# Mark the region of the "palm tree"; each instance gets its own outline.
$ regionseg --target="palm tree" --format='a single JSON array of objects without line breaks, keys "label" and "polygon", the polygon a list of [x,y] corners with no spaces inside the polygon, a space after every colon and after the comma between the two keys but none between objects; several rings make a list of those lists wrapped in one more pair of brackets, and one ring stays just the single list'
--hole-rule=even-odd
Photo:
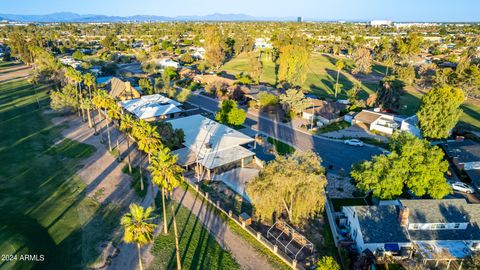
[{"label": "palm tree", "polygon": [[385,75],[387,78],[388,74],[388,70],[390,66],[391,67],[394,63],[394,61],[392,57],[388,56],[385,61],[386,69]]},{"label": "palm tree", "polygon": [[[90,101],[91,104],[92,102],[92,89],[94,89],[96,82],[96,78],[90,73],[86,73],[83,77],[85,86],[89,87],[88,88],[88,98]],[[92,128],[90,108],[87,108],[87,115],[89,123],[89,127]],[[94,133],[96,134],[97,133],[96,128],[95,118],[93,116],[93,125],[95,129]]]},{"label": "palm tree", "polygon": [[335,98],[337,98],[338,88],[339,74],[341,70],[345,67],[345,62],[341,59],[337,61],[335,65],[337,72],[336,82],[335,87]]},{"label": "palm tree", "polygon": [[[174,189],[180,185],[183,180],[183,169],[177,165],[177,156],[172,155],[167,147],[163,147],[154,153],[149,169],[152,175],[152,182],[156,185],[162,188],[162,200],[164,220],[164,233],[167,233],[166,209],[165,208],[164,191],[169,192],[171,197]],[[178,235],[175,214],[175,208],[172,201],[171,206],[176,248],[177,265],[177,269],[181,270],[181,262]]]},{"label": "palm tree", "polygon": [[136,139],[137,137],[138,148],[143,151],[148,155],[148,161],[151,162],[151,155],[153,151],[158,149],[161,144],[160,136],[156,128],[143,120],[139,120],[139,128],[135,131],[137,132]]},{"label": "palm tree", "polygon": [[155,218],[151,216],[153,208],[149,207],[145,210],[143,207],[136,204],[131,204],[129,213],[125,214],[121,219],[121,224],[125,230],[123,239],[127,243],[135,243],[137,246],[139,265],[140,270],[144,270],[143,269],[141,258],[141,254],[140,247],[153,241],[153,235],[156,225],[149,222]]},{"label": "palm tree", "polygon": [[[130,135],[132,132],[133,127],[135,119],[129,114],[125,114],[121,116],[121,120],[119,128],[122,132],[124,132],[127,143],[127,151],[130,149]],[[127,154],[129,170],[130,174],[132,173],[131,160],[129,152],[127,152]],[[142,180],[141,187],[142,185],[143,187],[143,182]],[[142,190],[143,190],[143,188],[142,186]]]},{"label": "palm tree", "polygon": [[[110,98],[108,100],[107,115],[110,121],[107,121],[107,125],[108,129],[107,131],[109,143],[110,148],[110,129],[109,122],[112,120],[119,120],[121,117],[121,110],[119,106],[115,101],[114,99]],[[119,144],[118,135],[116,138],[116,146],[119,151]],[[111,151],[112,151],[111,147],[110,150]]]},{"label": "palm tree", "polygon": [[[109,150],[112,151],[111,145],[110,134],[110,129],[108,116],[107,109],[112,108],[115,103],[115,101],[110,97],[106,91],[102,90],[97,90],[94,94],[92,101],[95,106],[96,106],[98,110],[98,114],[102,117],[102,112],[101,114],[102,109],[104,111],[105,119],[105,124],[107,131]],[[100,141],[103,142],[103,136],[100,136]],[[101,120],[100,118],[100,122],[102,121],[102,118]]]}]

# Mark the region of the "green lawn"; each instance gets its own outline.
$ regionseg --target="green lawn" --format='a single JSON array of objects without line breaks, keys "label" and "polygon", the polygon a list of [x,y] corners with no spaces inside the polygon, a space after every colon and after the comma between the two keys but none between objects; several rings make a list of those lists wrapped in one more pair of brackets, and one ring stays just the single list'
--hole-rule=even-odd
[{"label": "green lawn", "polygon": [[340,122],[335,122],[322,127],[318,129],[317,133],[319,134],[336,131],[341,130],[347,128],[351,126],[351,124],[345,121],[338,121]]},{"label": "green lawn", "polygon": [[34,89],[26,80],[0,82],[0,214],[0,254],[21,254],[44,255],[45,261],[37,263],[16,260],[12,262],[0,261],[0,269],[84,269],[98,258],[98,248],[101,242],[110,237],[114,227],[118,226],[119,209],[114,204],[107,207],[100,207],[96,201],[85,196],[86,185],[75,173],[79,166],[79,161],[97,150],[90,146],[63,139],[60,133],[64,126],[54,126],[51,121],[52,115],[43,114],[44,109],[48,108],[49,101],[46,87],[37,87],[41,108],[37,108]]},{"label": "green lawn", "polygon": [[270,137],[266,140],[270,143],[274,145],[276,150],[278,154],[283,155],[290,154],[294,152],[295,152],[295,148],[287,144],[277,140]]},{"label": "green lawn", "polygon": [[[187,209],[175,203],[177,211],[176,218],[179,233],[180,247],[182,262],[182,269],[241,269],[232,256],[230,252],[223,250],[212,235],[208,232],[197,217]],[[169,235],[160,234],[155,241],[153,247],[152,252],[155,257],[149,269],[176,269],[176,265],[175,240],[173,232],[173,225],[171,221],[171,202],[167,202],[167,215],[169,222]],[[161,199],[157,198],[157,209],[162,210]],[[163,211],[158,211],[160,215]]]},{"label": "green lawn", "polygon": [[[335,64],[337,60],[336,58],[319,54],[312,54],[308,65],[306,79],[302,87],[312,93],[325,98],[334,96],[334,87],[336,80]],[[242,72],[248,72],[248,58],[246,54],[240,54],[225,64],[221,69],[226,72],[232,74],[238,74]],[[353,67],[353,61],[350,59],[346,59],[346,67],[339,77],[339,82],[342,86],[343,91],[339,92],[339,98],[347,98],[346,90],[351,89],[354,81],[358,81],[350,74]],[[275,63],[266,57],[262,56],[263,73],[261,77],[261,82],[275,85],[276,82]],[[369,94],[375,91],[377,85],[369,82],[364,82],[360,96],[365,99]],[[379,65],[372,66],[373,74],[384,74],[385,68]]]}]

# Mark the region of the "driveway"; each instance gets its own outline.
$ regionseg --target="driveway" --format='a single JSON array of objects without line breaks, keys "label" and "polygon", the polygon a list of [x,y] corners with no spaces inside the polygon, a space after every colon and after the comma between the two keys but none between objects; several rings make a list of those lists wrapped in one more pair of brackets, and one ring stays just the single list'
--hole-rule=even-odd
[{"label": "driveway", "polygon": [[[370,160],[373,155],[381,154],[380,148],[367,146],[363,147],[355,147],[346,145],[342,142],[330,139],[318,137],[305,132],[294,129],[289,123],[282,123],[272,119],[265,113],[255,114],[249,111],[244,126],[248,127],[258,132],[275,138],[291,145],[300,150],[314,150],[323,160],[322,165],[328,168],[332,171],[337,171],[342,168],[349,172],[352,165],[360,161]],[[196,93],[191,95],[188,101],[192,104],[198,106],[206,111],[215,112],[218,110],[219,102],[216,100]]]},{"label": "driveway", "polygon": [[355,125],[354,125],[345,129],[329,132],[324,133],[321,135],[330,138],[338,139],[349,138],[371,138],[386,142],[388,141],[388,138],[386,137],[370,133],[365,129],[359,126]]}]

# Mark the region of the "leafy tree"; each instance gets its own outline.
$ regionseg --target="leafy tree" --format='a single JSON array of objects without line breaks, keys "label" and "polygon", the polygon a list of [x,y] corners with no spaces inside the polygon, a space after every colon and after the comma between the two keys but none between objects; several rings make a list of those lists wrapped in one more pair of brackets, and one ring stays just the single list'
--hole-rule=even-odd
[{"label": "leafy tree", "polygon": [[425,138],[440,139],[449,137],[451,131],[455,126],[459,119],[462,112],[460,106],[465,100],[463,90],[446,85],[441,86],[435,87],[425,94],[422,98],[421,106],[417,114],[422,134]]},{"label": "leafy tree", "polygon": [[345,66],[345,62],[342,60],[338,60],[335,65],[335,67],[337,71],[336,83],[335,88],[335,98],[337,98],[338,91],[338,87],[339,75],[341,71]]},{"label": "leafy tree", "polygon": [[334,258],[330,256],[323,256],[317,263],[317,270],[341,270],[341,268],[340,266]]},{"label": "leafy tree", "polygon": [[256,178],[247,185],[247,192],[250,197],[255,208],[256,214],[263,218],[270,219],[274,214],[279,215],[282,213],[286,213],[290,221],[294,224],[299,224],[316,213],[322,210],[325,202],[323,191],[326,181],[324,173],[324,168],[320,166],[321,161],[319,157],[311,151],[305,152],[298,151],[288,156],[279,156],[265,167]]},{"label": "leafy tree", "polygon": [[415,71],[413,66],[411,65],[407,65],[405,66],[400,66],[396,67],[395,71],[397,75],[398,78],[404,82],[405,82],[406,85],[411,85],[414,83],[415,77]]},{"label": "leafy tree", "polygon": [[158,134],[159,132],[161,142],[167,147],[171,149],[178,148],[181,146],[184,140],[185,135],[182,129],[174,129],[171,123],[164,121],[160,121],[155,123],[155,125],[157,128]]},{"label": "leafy tree", "polygon": [[100,41],[100,44],[106,48],[106,49],[110,50],[114,50],[115,48],[115,43],[118,42],[118,39],[116,35],[112,33],[113,34],[108,34],[104,39]]},{"label": "leafy tree", "polygon": [[205,38],[205,59],[208,64],[218,69],[221,65],[225,59],[226,54],[223,45],[222,36],[220,31],[216,26],[211,26],[206,29]]},{"label": "leafy tree", "polygon": [[355,64],[355,67],[353,71],[355,73],[360,73],[367,74],[371,72],[372,60],[373,60],[369,49],[362,47],[358,47],[360,48],[355,49],[353,56]]},{"label": "leafy tree", "polygon": [[183,102],[187,101],[191,94],[191,90],[187,88],[181,88],[183,89],[179,91],[175,97],[178,101],[183,103]]},{"label": "leafy tree", "polygon": [[280,104],[282,104],[283,108],[288,111],[292,111],[293,113],[298,114],[302,112],[307,106],[307,101],[304,94],[302,90],[292,89],[288,89],[285,94],[280,95]]},{"label": "leafy tree", "polygon": [[63,110],[78,110],[79,106],[78,100],[77,97],[77,92],[76,88],[72,85],[68,84],[60,91],[52,91],[50,97],[51,100],[50,103],[51,108],[58,111]]},{"label": "leafy tree", "polygon": [[[169,149],[165,147],[162,147],[155,152],[149,169],[152,174],[152,182],[162,189],[162,201],[164,217],[164,232],[166,232],[166,215],[164,195],[164,191],[169,192],[171,197],[174,189],[178,187],[183,181],[183,169],[177,165],[177,156],[171,154]],[[177,269],[181,270],[181,262],[179,244],[177,226],[175,216],[176,210],[172,201],[171,206],[172,217],[174,230],[176,251]]]},{"label": "leafy tree", "polygon": [[477,252],[477,253],[472,254],[470,258],[466,260],[466,263],[464,264],[465,268],[463,269],[470,270],[480,270],[480,253]]},{"label": "leafy tree", "polygon": [[144,268],[143,267],[141,259],[141,253],[140,248],[144,245],[153,242],[153,235],[156,225],[152,223],[153,218],[151,215],[154,209],[150,207],[146,209],[136,204],[130,204],[130,212],[124,215],[121,219],[121,224],[124,229],[124,235],[123,240],[127,243],[135,243],[137,246],[139,265],[140,270]]},{"label": "leafy tree", "polygon": [[297,86],[302,85],[306,78],[308,64],[309,58],[309,51],[304,47],[297,45],[286,45],[280,49],[280,55],[278,61],[279,68],[278,71],[278,77],[280,81],[286,82],[291,86]]},{"label": "leafy tree", "polygon": [[390,144],[391,154],[385,155],[374,156],[372,161],[367,161],[354,165],[351,174],[355,180],[358,188],[366,192],[372,191],[374,196],[384,199],[392,199],[401,194],[406,189],[410,189],[415,195],[420,196],[428,195],[433,198],[438,199],[442,198],[451,192],[451,189],[447,183],[444,175],[448,169],[448,162],[443,159],[444,155],[441,149],[435,146],[431,146],[428,141],[416,138],[415,136],[406,132],[400,132],[394,134],[391,139]]},{"label": "leafy tree", "polygon": [[180,61],[184,63],[190,64],[190,63],[194,62],[194,60],[192,56],[190,54],[186,53],[180,56]]},{"label": "leafy tree", "polygon": [[85,56],[81,51],[77,50],[72,54],[72,58],[76,60],[83,60],[84,56]]},{"label": "leafy tree", "polygon": [[152,83],[150,79],[148,78],[143,78],[139,80],[139,85],[142,90],[145,91],[146,94],[150,95],[154,93]]},{"label": "leafy tree", "polygon": [[223,101],[220,109],[217,113],[215,119],[221,123],[226,124],[238,126],[243,124],[246,118],[246,112],[243,110],[238,108],[238,107],[237,103],[233,100],[228,99]]},{"label": "leafy tree", "polygon": [[258,94],[258,105],[263,108],[264,107],[272,106],[278,104],[278,98],[274,95],[266,92],[262,92]]}]

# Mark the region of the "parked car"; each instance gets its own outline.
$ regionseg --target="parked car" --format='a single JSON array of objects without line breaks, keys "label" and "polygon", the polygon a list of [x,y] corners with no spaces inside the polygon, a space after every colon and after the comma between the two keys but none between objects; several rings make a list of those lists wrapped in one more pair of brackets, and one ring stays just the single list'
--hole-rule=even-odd
[{"label": "parked car", "polygon": [[350,140],[345,140],[344,143],[348,145],[355,146],[363,146],[364,144],[363,142],[357,139],[348,139]]},{"label": "parked car", "polygon": [[467,193],[469,193],[470,194],[475,192],[473,188],[467,184],[466,184],[462,182],[449,182],[449,184],[455,192],[456,191]]}]

